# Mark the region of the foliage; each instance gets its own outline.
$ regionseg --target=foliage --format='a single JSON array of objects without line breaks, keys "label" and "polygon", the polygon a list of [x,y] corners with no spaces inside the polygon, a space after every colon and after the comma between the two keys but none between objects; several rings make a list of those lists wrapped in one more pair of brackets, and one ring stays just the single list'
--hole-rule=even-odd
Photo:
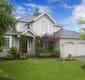
[{"label": "foliage", "polygon": [[85,70],[85,65],[84,63],[81,67],[81,68]]},{"label": "foliage", "polygon": [[45,49],[41,48],[39,49],[39,53],[45,53],[46,52]]},{"label": "foliage", "polygon": [[85,40],[85,28],[81,28],[80,33],[80,39]]},{"label": "foliage", "polygon": [[54,48],[53,51],[53,55],[59,57],[60,57],[60,49],[58,48]]},{"label": "foliage", "polygon": [[27,51],[27,37],[23,35],[21,35],[19,39],[20,45],[19,43],[20,47],[20,51],[23,53],[26,53]]},{"label": "foliage", "polygon": [[50,52],[46,52],[46,49],[42,48],[38,51],[38,57],[46,57],[44,58],[48,57],[52,57],[53,54]]},{"label": "foliage", "polygon": [[35,16],[39,16],[39,14],[40,16],[39,7],[35,7],[35,11],[33,15]]},{"label": "foliage", "polygon": [[14,26],[15,22],[12,14],[13,8],[13,6],[7,1],[9,0],[0,0],[0,46],[4,45],[2,44],[3,42],[2,43],[3,39],[2,41],[4,35],[8,29]]},{"label": "foliage", "polygon": [[23,55],[20,55],[19,59],[25,60],[26,58],[27,60],[27,56],[25,54],[21,54]]},{"label": "foliage", "polygon": [[40,50],[41,46],[40,47],[41,43],[41,40],[39,36],[36,36],[35,39],[35,50],[37,55],[39,50]]},{"label": "foliage", "polygon": [[0,52],[4,51],[3,50],[3,47],[0,47]]},{"label": "foliage", "polygon": [[5,38],[4,37],[0,35],[0,47],[2,48],[5,44]]},{"label": "foliage", "polygon": [[17,48],[15,47],[11,47],[8,52],[9,53],[15,56],[17,52]]},{"label": "foliage", "polygon": [[[80,31],[80,39],[85,40],[85,28],[81,28]],[[84,25],[85,23],[85,19],[80,19],[78,22],[79,25]]]},{"label": "foliage", "polygon": [[47,33],[45,34],[41,37],[42,43],[44,44],[44,48],[48,51],[46,52],[52,51],[53,47],[54,47],[54,43],[56,40],[54,36],[50,34]]},{"label": "foliage", "polygon": [[85,24],[85,20],[81,19],[78,21],[79,26],[80,25]]},{"label": "foliage", "polygon": [[0,70],[0,80],[13,80],[15,79],[11,79],[3,70]]},{"label": "foliage", "polygon": [[14,59],[15,56],[13,54],[9,53],[6,53],[8,54],[4,57],[8,60],[10,60]]},{"label": "foliage", "polygon": [[52,53],[48,52],[50,53],[38,53],[38,56],[44,58],[51,57],[52,55]]},{"label": "foliage", "polygon": [[69,59],[72,59],[72,55],[70,53],[68,56]]}]

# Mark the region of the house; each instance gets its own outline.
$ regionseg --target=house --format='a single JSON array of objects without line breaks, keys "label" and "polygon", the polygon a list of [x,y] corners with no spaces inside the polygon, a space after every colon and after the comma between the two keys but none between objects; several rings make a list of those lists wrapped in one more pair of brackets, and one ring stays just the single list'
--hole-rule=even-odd
[{"label": "house", "polygon": [[[26,48],[28,55],[33,56],[31,55],[36,55],[35,52],[35,37],[37,36],[41,36],[45,34],[46,33],[53,34],[57,39],[55,45],[56,47],[60,48],[61,56],[62,57],[66,57],[70,54],[74,55],[72,56],[77,56],[77,54],[78,53],[78,55],[85,55],[84,52],[85,54],[85,41],[78,40],[79,33],[72,31],[70,31],[63,29],[63,27],[55,22],[55,20],[47,13],[45,12],[43,13],[38,16],[32,16],[34,15],[23,17],[17,20],[16,29],[15,31],[13,30],[12,29],[7,32],[5,36],[6,42],[6,44],[4,48],[4,51],[6,51],[11,47],[17,47],[18,51],[20,47],[19,43],[19,39],[21,35],[23,35],[27,36]],[[77,51],[76,49],[78,49],[78,52],[75,52]],[[64,45],[64,49],[63,47]],[[76,47],[77,45],[77,48]]]},{"label": "house", "polygon": [[41,36],[46,33],[53,34],[55,32],[56,32],[61,29],[61,26],[60,25],[56,25],[56,23],[48,13],[45,12],[43,13],[38,16],[35,16],[31,15],[33,16],[28,16],[21,18],[17,20],[16,28],[15,32],[14,30],[10,30],[6,33],[5,37],[6,39],[6,43],[4,51],[7,51],[10,47],[14,46],[12,47],[17,47],[18,51],[20,47],[19,43],[19,39],[21,35],[24,35],[28,37],[27,43],[26,44],[27,48],[27,52],[31,57],[31,55],[35,55],[35,37],[37,36]]}]

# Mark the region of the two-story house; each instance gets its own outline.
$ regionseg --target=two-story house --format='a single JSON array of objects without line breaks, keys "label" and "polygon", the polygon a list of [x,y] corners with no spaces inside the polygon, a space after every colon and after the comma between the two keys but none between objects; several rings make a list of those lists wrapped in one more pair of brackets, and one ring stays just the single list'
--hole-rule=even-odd
[{"label": "two-story house", "polygon": [[56,37],[56,41],[55,46],[56,47],[60,49],[60,56],[63,57],[67,57],[70,53],[73,56],[80,56],[85,55],[85,41],[81,40],[78,39],[79,35],[79,33],[74,31],[71,31],[63,29],[63,27],[57,24],[55,21],[48,13],[45,12],[43,13],[38,16],[32,16],[34,15],[23,17],[17,20],[16,28],[14,32],[14,30],[9,30],[6,34],[5,36],[6,42],[4,49],[4,51],[6,51],[11,47],[15,47],[19,50],[20,47],[19,42],[20,44],[19,39],[21,35],[23,35],[27,36],[27,44],[26,42],[27,53],[30,55],[35,55],[35,37],[37,36],[41,36],[45,34],[46,33],[52,34]]},{"label": "two-story house", "polygon": [[22,35],[26,35],[28,38],[26,46],[27,44],[27,53],[29,53],[31,55],[35,53],[35,37],[37,36],[41,36],[45,34],[46,33],[53,34],[55,32],[59,31],[62,27],[61,26],[56,24],[56,23],[48,13],[45,12],[43,13],[38,16],[32,16],[34,15],[23,17],[17,20],[16,29],[16,31],[11,30],[7,32],[5,36],[6,40],[5,50],[6,50],[13,46],[13,47],[17,47],[18,51],[20,46],[19,43],[19,37]]}]

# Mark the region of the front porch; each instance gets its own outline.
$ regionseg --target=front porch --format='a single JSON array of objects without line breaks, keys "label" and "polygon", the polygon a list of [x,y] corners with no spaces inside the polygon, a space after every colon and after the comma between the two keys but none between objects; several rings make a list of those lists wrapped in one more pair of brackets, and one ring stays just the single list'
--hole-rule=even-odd
[{"label": "front porch", "polygon": [[[4,49],[3,48],[4,55],[6,55],[8,51],[11,47],[16,47],[18,52],[21,54],[25,54],[29,56],[29,57],[34,56],[35,56],[35,34],[32,32],[28,30],[22,33],[20,33],[16,35],[6,35],[5,37],[5,41],[6,41]],[[25,36],[23,37],[21,39],[21,36]],[[24,50],[24,51],[21,50],[25,49]]]}]

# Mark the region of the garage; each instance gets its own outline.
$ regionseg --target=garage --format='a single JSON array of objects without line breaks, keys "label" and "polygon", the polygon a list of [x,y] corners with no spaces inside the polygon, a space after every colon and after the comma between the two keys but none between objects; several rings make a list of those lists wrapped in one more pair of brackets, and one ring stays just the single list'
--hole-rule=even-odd
[{"label": "garage", "polygon": [[80,42],[76,44],[76,48],[77,56],[80,56],[85,55],[85,43],[84,42]]},{"label": "garage", "polygon": [[73,56],[77,55],[76,54],[75,49],[75,44],[72,42],[67,42],[65,43],[64,44],[64,56],[66,56],[70,54]]},{"label": "garage", "polygon": [[79,38],[80,34],[78,32],[66,30],[65,29],[61,29],[61,30],[55,33],[54,36],[55,36],[57,40],[56,41],[56,47],[60,49],[60,57],[68,57],[69,53],[70,54],[73,56],[85,56],[85,40],[80,40]]},{"label": "garage", "polygon": [[76,42],[78,41],[73,41],[75,42],[65,42],[63,47],[64,55],[62,56],[67,57],[68,57],[69,53],[70,54],[73,56],[81,56],[85,55],[85,43],[83,42],[79,42],[79,40],[77,44]]}]

